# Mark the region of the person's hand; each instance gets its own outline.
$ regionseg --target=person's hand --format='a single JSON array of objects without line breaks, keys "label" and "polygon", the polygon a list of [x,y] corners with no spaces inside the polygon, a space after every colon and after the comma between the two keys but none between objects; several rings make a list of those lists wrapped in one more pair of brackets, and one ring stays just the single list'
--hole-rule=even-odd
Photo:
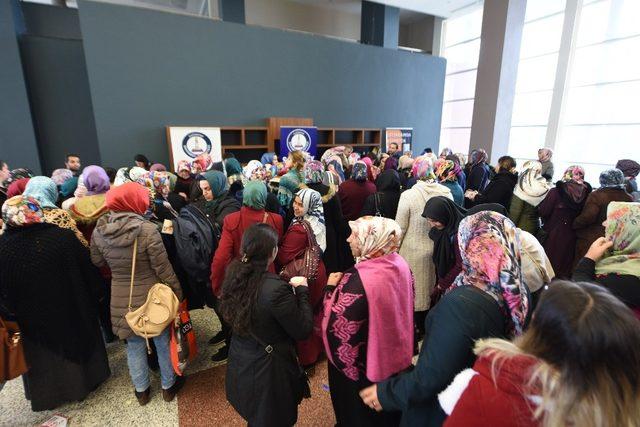
[{"label": "person's hand", "polygon": [[291,278],[289,283],[292,287],[296,288],[300,286],[308,286],[307,278],[302,276],[297,276],[292,278]]},{"label": "person's hand", "polygon": [[364,404],[378,412],[381,412],[383,409],[378,399],[377,392],[377,384],[373,384],[373,385],[366,388],[360,391],[359,394],[362,399]]},{"label": "person's hand", "polygon": [[585,257],[590,259],[596,262],[600,260],[609,249],[613,246],[613,242],[603,237],[600,237],[593,242],[586,254]]},{"label": "person's hand", "polygon": [[327,285],[332,286],[337,286],[342,278],[343,277],[343,273],[339,272],[335,272],[330,274],[327,281]]}]

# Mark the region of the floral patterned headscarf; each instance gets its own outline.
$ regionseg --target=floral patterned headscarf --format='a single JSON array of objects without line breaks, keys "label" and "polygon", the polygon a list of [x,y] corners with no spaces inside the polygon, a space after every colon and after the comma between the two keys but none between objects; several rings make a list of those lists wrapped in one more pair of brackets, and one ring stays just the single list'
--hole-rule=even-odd
[{"label": "floral patterned headscarf", "polygon": [[580,166],[576,165],[572,165],[567,168],[564,173],[562,180],[566,182],[569,181],[574,181],[580,184],[584,183],[585,170]]},{"label": "floral patterned headscarf", "polygon": [[519,231],[510,219],[500,214],[490,211],[483,211],[464,218],[459,224],[458,237],[460,252],[462,260],[462,271],[457,277],[451,289],[458,286],[474,286],[488,293],[498,302],[508,321],[510,335],[521,335],[524,329],[529,307],[526,287],[522,278],[520,255]]},{"label": "floral patterned headscarf", "polygon": [[402,233],[401,229],[398,223],[394,220],[382,217],[365,216],[353,221],[349,221],[349,225],[356,240],[358,248],[360,249],[360,254],[356,259],[356,263],[386,255],[393,252],[397,252],[400,244]]},{"label": "floral patterned headscarf", "polygon": [[56,208],[56,202],[58,198],[58,189],[54,181],[50,178],[43,176],[37,176],[29,180],[23,194],[25,196],[33,197],[39,204],[41,208]]},{"label": "floral patterned headscarf", "polygon": [[2,218],[7,227],[21,227],[44,222],[44,215],[39,204],[35,198],[26,196],[19,195],[6,200],[2,207]]},{"label": "floral patterned headscarf", "polygon": [[354,165],[353,167],[351,176],[355,181],[362,182],[366,181],[368,177],[368,168],[366,163],[362,161],[357,161]]},{"label": "floral patterned headscarf", "polygon": [[323,164],[319,161],[315,160],[311,160],[305,164],[304,175],[305,173],[305,181],[307,184],[312,183],[321,183],[323,179],[323,175],[324,169]]},{"label": "floral patterned headscarf", "polygon": [[461,170],[460,166],[455,163],[451,160],[440,159],[435,162],[434,167],[434,172],[439,182],[443,182],[447,181],[456,182]]},{"label": "floral patterned headscarf", "polygon": [[399,162],[399,166],[398,166],[400,170],[406,169],[410,169],[413,166],[414,160],[411,156],[404,155],[400,157]]},{"label": "floral patterned headscarf", "polygon": [[197,156],[191,164],[191,172],[195,174],[201,173],[207,171],[212,168],[213,162],[211,157],[208,153],[204,153]]},{"label": "floral patterned headscarf", "polygon": [[412,169],[412,176],[418,180],[427,181],[435,181],[435,176],[433,168],[433,162],[430,157],[425,156],[421,156],[415,159]]},{"label": "floral patterned headscarf", "polygon": [[54,170],[51,176],[51,178],[57,186],[61,186],[65,182],[73,177],[73,172],[68,169],[64,168],[60,169],[58,169]]},{"label": "floral patterned headscarf", "polygon": [[263,181],[266,179],[267,173],[266,169],[260,161],[256,160],[251,160],[243,169],[243,173],[244,177],[248,180],[254,180]]},{"label": "floral patterned headscarf", "polygon": [[640,277],[640,203],[620,202],[612,202],[608,204],[607,215],[607,219],[605,225],[605,236],[614,243],[611,252],[596,264],[596,274],[603,275],[612,273],[617,274],[625,274]]},{"label": "floral patterned headscarf", "polygon": [[149,180],[156,194],[161,195],[164,199],[169,195],[171,186],[169,173],[165,171],[153,171],[149,173]]}]

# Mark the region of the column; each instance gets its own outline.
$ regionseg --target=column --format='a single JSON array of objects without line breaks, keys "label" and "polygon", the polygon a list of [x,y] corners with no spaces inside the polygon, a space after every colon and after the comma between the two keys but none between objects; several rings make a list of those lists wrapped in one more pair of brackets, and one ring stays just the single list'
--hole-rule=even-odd
[{"label": "column", "polygon": [[388,48],[397,49],[398,45],[399,29],[399,8],[363,0],[361,12],[361,43],[385,47]]},{"label": "column", "polygon": [[485,0],[484,5],[480,53],[477,74],[475,97],[470,143],[470,151],[475,148],[486,149],[492,164],[496,163],[499,157],[506,154],[508,150],[509,139],[521,40],[526,8],[526,0]]},{"label": "column", "polygon": [[246,23],[245,16],[245,4],[244,0],[218,0],[219,12],[220,19],[225,21],[237,23],[244,24]]}]

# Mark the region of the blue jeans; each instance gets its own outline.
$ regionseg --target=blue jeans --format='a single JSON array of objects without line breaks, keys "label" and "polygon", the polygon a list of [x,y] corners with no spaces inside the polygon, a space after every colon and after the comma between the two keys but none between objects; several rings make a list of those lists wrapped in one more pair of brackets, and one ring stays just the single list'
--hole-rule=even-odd
[{"label": "blue jeans", "polygon": [[[147,349],[144,337],[133,335],[127,339],[127,358],[130,375],[136,391],[141,393],[150,387],[149,370],[147,359]],[[176,377],[170,358],[170,351],[169,347],[170,337],[169,328],[166,328],[159,336],[152,338],[155,344],[160,369],[162,389],[168,389],[174,384]]]}]

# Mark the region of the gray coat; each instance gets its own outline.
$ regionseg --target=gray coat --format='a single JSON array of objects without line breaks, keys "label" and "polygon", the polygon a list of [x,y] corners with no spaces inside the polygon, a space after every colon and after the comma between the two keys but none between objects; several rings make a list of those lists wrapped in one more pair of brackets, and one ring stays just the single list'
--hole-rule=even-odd
[{"label": "gray coat", "polygon": [[128,310],[131,271],[134,239],[138,238],[136,266],[132,300],[132,310],[138,308],[145,302],[149,290],[155,283],[164,283],[171,287],[178,298],[182,299],[182,292],[177,278],[169,261],[160,233],[155,225],[132,212],[113,212],[100,218],[92,235],[90,251],[92,262],[99,267],[106,265],[111,269],[112,276],[111,289],[111,316],[113,327],[113,332],[121,339],[125,339],[131,336],[132,332],[124,317]]}]

